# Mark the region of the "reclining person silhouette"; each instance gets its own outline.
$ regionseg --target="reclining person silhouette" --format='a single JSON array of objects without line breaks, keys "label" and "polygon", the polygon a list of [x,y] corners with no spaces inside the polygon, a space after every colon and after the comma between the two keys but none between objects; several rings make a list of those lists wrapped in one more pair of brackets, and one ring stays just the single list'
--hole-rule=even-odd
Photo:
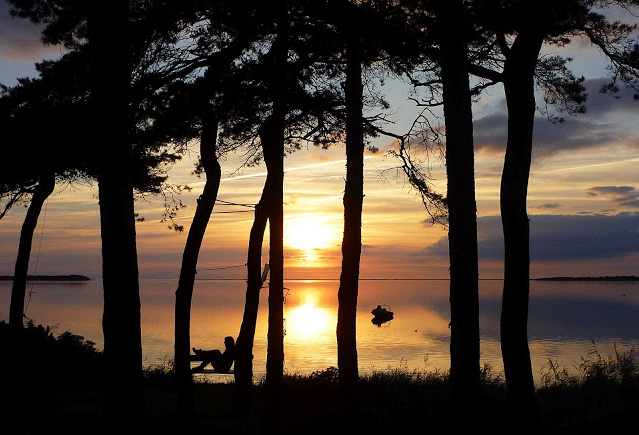
[{"label": "reclining person silhouette", "polygon": [[202,363],[198,366],[192,369],[192,373],[202,373],[207,365],[211,364],[215,372],[222,373],[228,373],[235,359],[235,348],[234,337],[228,336],[223,340],[226,348],[223,353],[217,349],[208,351],[206,350],[192,348],[197,358],[202,360]]}]

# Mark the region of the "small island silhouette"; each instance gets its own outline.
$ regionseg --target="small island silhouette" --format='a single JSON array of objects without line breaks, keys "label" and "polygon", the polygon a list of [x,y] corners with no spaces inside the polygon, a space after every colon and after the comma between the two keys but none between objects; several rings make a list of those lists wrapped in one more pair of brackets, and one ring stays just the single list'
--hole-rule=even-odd
[{"label": "small island silhouette", "polygon": [[[89,277],[82,275],[73,274],[69,275],[27,275],[27,281],[88,281],[91,279]],[[0,281],[14,281],[14,276],[0,275]]]}]

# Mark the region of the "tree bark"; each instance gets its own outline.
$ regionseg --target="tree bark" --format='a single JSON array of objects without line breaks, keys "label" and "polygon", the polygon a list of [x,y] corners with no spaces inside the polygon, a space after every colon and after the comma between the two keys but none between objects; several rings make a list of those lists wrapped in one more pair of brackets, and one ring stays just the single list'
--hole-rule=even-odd
[{"label": "tree bark", "polygon": [[500,192],[500,205],[505,247],[504,280],[501,320],[501,345],[509,406],[514,415],[529,416],[536,413],[535,394],[527,335],[527,325],[529,294],[529,223],[526,208],[527,190],[530,171],[535,107],[534,88],[534,71],[543,41],[543,34],[530,29],[519,33],[506,60],[504,71],[504,85],[508,110],[508,138]]},{"label": "tree bark", "polygon": [[91,2],[88,24],[91,55],[91,93],[95,120],[96,142],[101,156],[98,171],[99,199],[102,246],[104,301],[103,319],[105,376],[105,411],[109,425],[116,427],[137,425],[142,413],[142,363],[139,288],[130,150],[128,138],[131,117],[128,102],[128,94],[130,79],[128,31],[128,0],[118,0],[105,4]]},{"label": "tree bark", "polygon": [[480,353],[478,284],[477,225],[474,174],[473,125],[467,54],[467,42],[465,38],[464,11],[463,1],[440,2],[437,11],[441,55],[440,59],[446,132],[446,154],[450,273],[451,335],[450,349],[451,361],[451,390],[453,401],[463,405],[469,405],[468,409],[474,408],[479,386],[479,357]]},{"label": "tree bark", "polygon": [[175,320],[175,371],[178,390],[178,411],[180,415],[186,415],[193,410],[192,381],[190,362],[191,345],[190,340],[190,326],[192,298],[198,258],[203,238],[217,197],[221,179],[221,169],[217,156],[217,149],[216,145],[218,126],[214,114],[206,113],[202,118],[202,128],[200,148],[201,161],[206,175],[206,180],[203,191],[199,198],[184,250],[178,286],[176,291]]},{"label": "tree bark", "polygon": [[355,25],[357,19],[354,15],[354,6],[350,5],[348,9],[352,15],[349,25],[345,30],[346,35],[346,80],[345,87],[346,121],[346,146],[347,168],[343,203],[344,207],[344,229],[342,247],[342,266],[338,296],[338,313],[337,332],[339,383],[346,387],[354,385],[358,379],[358,361],[356,335],[356,319],[361,248],[361,230],[363,199],[364,145],[362,121],[363,113],[363,88],[361,78],[361,37]]},{"label": "tree bark", "polygon": [[33,194],[21,231],[13,281],[11,297],[9,323],[12,328],[22,328],[23,324],[24,310],[24,303],[26,291],[26,286],[33,236],[43,204],[53,191],[55,186],[55,175],[52,173],[41,176]]}]

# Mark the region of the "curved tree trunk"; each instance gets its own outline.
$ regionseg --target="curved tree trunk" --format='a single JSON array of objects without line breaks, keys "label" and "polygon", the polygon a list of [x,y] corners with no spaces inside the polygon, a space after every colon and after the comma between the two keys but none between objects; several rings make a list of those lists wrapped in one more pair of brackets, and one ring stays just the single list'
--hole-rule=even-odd
[{"label": "curved tree trunk", "polygon": [[[364,146],[362,120],[363,112],[363,89],[361,79],[361,42],[359,32],[354,27],[346,30],[346,51],[347,63],[345,93],[347,115],[346,124],[346,146],[347,168],[344,197],[344,229],[342,247],[342,266],[338,296],[338,311],[337,332],[339,381],[342,386],[354,385],[358,379],[358,362],[356,338],[356,318],[361,250],[361,230],[363,199]],[[356,24],[356,19],[352,19],[350,25]]]},{"label": "curved tree trunk", "polygon": [[234,368],[235,387],[234,398],[234,413],[241,415],[247,415],[250,409],[250,399],[253,382],[253,347],[259,304],[260,293],[263,283],[261,272],[261,264],[263,240],[268,218],[268,208],[270,204],[270,185],[268,175],[260,200],[256,206],[254,220],[250,233],[247,260],[247,286],[243,318],[239,334],[236,343],[236,356]]},{"label": "curved tree trunk", "polygon": [[128,134],[131,118],[128,104],[130,77],[128,26],[128,0],[116,0],[105,7],[102,3],[90,2],[88,25],[91,56],[91,94],[96,126],[96,142],[100,155],[98,178],[103,270],[104,304],[103,316],[105,383],[105,411],[109,427],[137,427],[142,413],[142,362],[139,288],[131,163]]},{"label": "curved tree trunk", "polygon": [[176,291],[175,320],[175,370],[178,389],[178,412],[182,415],[188,414],[193,408],[193,400],[191,387],[192,381],[190,362],[190,329],[191,305],[198,258],[203,238],[216,201],[221,179],[221,169],[217,156],[217,121],[213,114],[207,114],[202,119],[202,128],[200,150],[201,160],[206,176],[206,180],[203,191],[199,198],[184,250],[178,286]]},{"label": "curved tree trunk", "polygon": [[267,177],[261,198],[256,207],[254,222],[251,230],[247,263],[247,288],[245,309],[236,351],[235,373],[236,387],[234,402],[234,411],[243,415],[249,411],[252,380],[252,351],[255,332],[260,290],[263,284],[260,272],[262,244],[267,218],[269,222],[269,262],[270,268],[266,376],[266,410],[264,429],[268,433],[278,431],[284,365],[283,284],[283,213],[284,143],[286,108],[286,85],[288,22],[287,0],[279,0],[277,6],[277,37],[271,49],[274,55],[274,69],[269,84],[273,102],[272,114],[261,125],[259,133],[267,172]]},{"label": "curved tree trunk", "polygon": [[0,365],[7,378],[3,384],[4,396],[10,399],[4,411],[7,418],[4,423],[4,427],[22,427],[24,411],[21,405],[24,401],[32,400],[30,382],[24,383],[24,376],[30,376],[24,369],[24,358],[26,342],[23,332],[24,301],[26,290],[26,282],[33,236],[43,204],[53,191],[55,186],[55,174],[47,174],[41,176],[32,197],[21,231],[17,258],[15,268],[10,307],[10,333],[6,335],[7,339],[3,341],[3,361]]},{"label": "curved tree trunk", "polygon": [[500,204],[505,246],[504,281],[501,320],[501,344],[509,405],[514,416],[529,416],[536,413],[535,394],[527,335],[527,326],[529,295],[529,223],[526,209],[527,191],[531,162],[534,117],[535,111],[534,84],[534,70],[543,41],[543,36],[537,32],[530,30],[520,32],[515,41],[507,58],[504,70],[504,85],[508,110],[508,138],[500,192]]},{"label": "curved tree trunk", "polygon": [[21,231],[18,251],[15,268],[11,297],[9,323],[12,328],[22,328],[23,324],[24,310],[24,302],[26,291],[26,284],[33,236],[43,204],[53,191],[55,186],[55,175],[53,173],[41,176],[31,200]]},{"label": "curved tree trunk", "polygon": [[460,26],[464,21],[464,8],[462,0],[439,3],[437,19],[439,23],[441,55],[440,59],[446,132],[446,155],[450,272],[451,336],[450,348],[451,362],[451,391],[453,400],[467,409],[474,409],[479,386],[479,364],[480,350],[479,327],[477,225],[474,176],[474,159],[472,113],[468,71],[467,44]]}]

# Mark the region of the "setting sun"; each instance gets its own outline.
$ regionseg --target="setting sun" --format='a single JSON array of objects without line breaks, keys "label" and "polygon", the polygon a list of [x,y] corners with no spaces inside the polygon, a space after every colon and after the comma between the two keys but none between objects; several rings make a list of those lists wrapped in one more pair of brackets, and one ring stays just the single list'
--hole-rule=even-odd
[{"label": "setting sun", "polygon": [[287,219],[284,226],[284,243],[290,247],[305,251],[310,251],[314,249],[323,249],[337,243],[339,230],[332,227],[325,219],[309,216],[303,216],[295,218]]}]

